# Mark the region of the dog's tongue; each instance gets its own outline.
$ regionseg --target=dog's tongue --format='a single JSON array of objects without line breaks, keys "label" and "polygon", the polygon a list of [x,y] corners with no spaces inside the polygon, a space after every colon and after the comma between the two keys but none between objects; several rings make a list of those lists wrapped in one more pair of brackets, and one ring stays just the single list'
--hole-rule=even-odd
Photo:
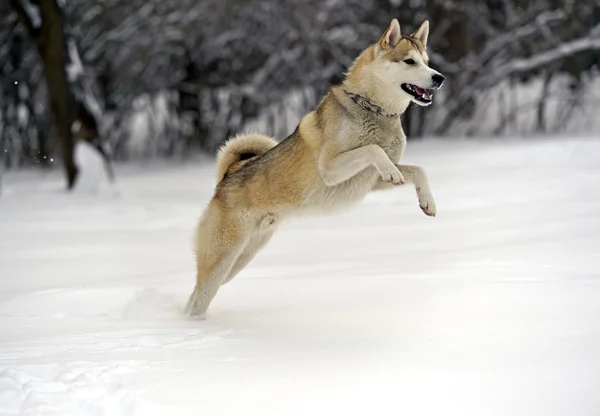
[{"label": "dog's tongue", "polygon": [[424,95],[425,92],[426,91],[416,86],[414,86],[414,88],[415,92],[416,92],[420,95]]}]

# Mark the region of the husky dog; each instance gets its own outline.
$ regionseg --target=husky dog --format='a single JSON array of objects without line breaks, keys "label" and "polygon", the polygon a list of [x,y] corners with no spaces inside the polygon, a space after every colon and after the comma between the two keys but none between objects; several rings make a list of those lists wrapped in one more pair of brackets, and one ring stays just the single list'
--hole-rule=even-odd
[{"label": "husky dog", "polygon": [[419,166],[398,164],[406,147],[406,137],[401,126],[400,116],[412,102],[421,106],[431,105],[433,91],[442,86],[445,77],[429,66],[426,48],[430,23],[425,20],[416,31],[403,37],[398,21],[394,18],[379,40],[363,51],[351,65],[341,85],[332,86],[314,110],[304,115],[294,132],[279,143],[275,139],[258,134],[239,135],[228,140],[220,149],[217,156],[216,188],[198,223],[195,242],[197,274],[195,287],[185,308],[190,315],[203,318],[219,288],[238,274],[269,241],[282,220],[293,215],[327,213],[359,203],[370,191],[390,189],[405,183],[413,183],[420,207],[427,216],[435,216],[436,208],[425,170]]}]

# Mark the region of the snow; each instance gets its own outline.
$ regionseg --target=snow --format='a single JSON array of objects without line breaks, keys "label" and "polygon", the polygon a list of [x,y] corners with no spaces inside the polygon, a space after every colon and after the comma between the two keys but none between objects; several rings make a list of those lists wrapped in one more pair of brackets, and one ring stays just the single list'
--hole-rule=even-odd
[{"label": "snow", "polygon": [[0,415],[304,415],[359,414],[563,416],[598,415],[600,375],[600,140],[564,139],[486,141],[432,140],[410,142],[404,161],[426,167],[439,211],[435,219],[421,213],[411,187],[373,194],[355,208],[335,216],[299,219],[283,225],[271,242],[243,272],[220,290],[204,322],[184,317],[181,311],[193,286],[192,234],[195,223],[212,191],[214,162],[199,159],[176,167],[164,163],[119,165],[120,194],[66,194],[61,172],[20,171],[7,173],[0,211]]},{"label": "snow", "polygon": [[96,120],[101,120],[103,115],[101,107],[84,77],[85,71],[75,42],[71,37],[67,41],[67,46],[69,58],[68,63],[65,68],[68,80],[71,84],[75,84],[73,87],[77,97],[85,106],[88,111],[93,115]]},{"label": "snow", "polygon": [[21,4],[31,23],[33,27],[37,29],[41,27],[42,21],[41,15],[38,6],[34,4],[29,0],[21,0]]},{"label": "snow", "polygon": [[79,169],[75,185],[73,191],[79,193],[97,194],[102,191],[117,191],[111,185],[107,172],[103,157],[94,147],[87,142],[79,140],[76,144],[74,152],[75,162]]},{"label": "snow", "polygon": [[20,127],[22,128],[26,128],[28,124],[29,120],[29,111],[27,107],[23,104],[22,103],[17,106],[18,122]]},{"label": "snow", "polygon": [[76,45],[73,39],[69,39],[67,43],[69,59],[69,63],[67,64],[66,69],[67,75],[69,82],[73,82],[84,74],[84,70],[83,65],[79,56]]},{"label": "snow", "polygon": [[168,98],[166,92],[158,92],[154,97],[147,94],[140,95],[134,102],[132,113],[128,117],[128,140],[127,142],[128,154],[134,158],[152,157],[158,154],[160,149],[161,144],[165,138],[170,123],[174,123],[175,115],[170,112]]},{"label": "snow", "polygon": [[[459,136],[470,135],[493,136],[499,134],[511,134],[534,135],[538,129],[538,110],[544,87],[543,74],[525,82],[514,84],[503,82],[482,92],[478,97],[479,103],[472,118],[460,122],[456,120],[448,133]],[[567,133],[572,136],[585,135],[600,129],[600,118],[593,116],[600,100],[600,78],[596,72],[582,76],[582,82],[585,88],[573,90],[572,85],[573,80],[571,76],[554,74],[548,86],[548,94],[545,99],[545,110],[544,117],[546,131]]]},{"label": "snow", "polygon": [[310,108],[312,102],[316,101],[312,87],[293,89],[283,95],[283,99],[267,106],[263,109],[257,117],[246,120],[242,125],[240,131],[253,132],[264,132],[275,137],[284,137],[289,134],[296,128],[302,117]]}]

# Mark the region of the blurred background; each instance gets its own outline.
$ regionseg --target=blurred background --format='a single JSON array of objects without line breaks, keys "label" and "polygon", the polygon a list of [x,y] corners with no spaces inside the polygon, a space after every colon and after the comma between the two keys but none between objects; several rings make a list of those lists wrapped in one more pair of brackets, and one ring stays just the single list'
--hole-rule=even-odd
[{"label": "blurred background", "polygon": [[[600,0],[0,0],[0,415],[245,415],[294,415],[600,416],[600,115]],[[424,166],[438,208],[435,219],[422,214],[414,186],[372,194],[344,213],[290,217],[269,244],[216,297],[204,322],[182,314],[195,282],[194,232],[203,209],[215,193],[214,151],[232,134],[254,131],[284,139],[334,82],[338,83],[359,52],[379,39],[394,17],[407,35],[428,18],[430,64],[447,77],[430,108],[411,107],[401,118],[410,143],[402,162]]]},{"label": "blurred background", "polygon": [[566,134],[593,134],[598,128],[600,33],[600,0],[283,0],[8,0],[0,3],[0,168],[7,170],[27,166],[64,168],[69,187],[79,172],[73,156],[76,140],[90,142],[109,162],[136,159],[182,159],[198,153],[212,154],[228,136],[243,131],[258,131],[281,139],[293,131],[303,113],[312,109],[331,84],[338,82],[359,51],[376,41],[394,16],[400,21],[403,33],[413,32],[424,19],[430,19],[429,51],[432,66],[445,75],[448,80],[430,108],[411,107],[402,119],[410,141],[428,137],[523,137]]}]

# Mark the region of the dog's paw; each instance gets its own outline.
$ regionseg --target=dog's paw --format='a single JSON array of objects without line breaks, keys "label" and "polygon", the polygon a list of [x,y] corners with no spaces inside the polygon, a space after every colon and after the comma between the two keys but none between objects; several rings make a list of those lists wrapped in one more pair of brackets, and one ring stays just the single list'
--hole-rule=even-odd
[{"label": "dog's paw", "polygon": [[402,185],[406,182],[402,174],[395,165],[391,165],[390,167],[385,169],[381,171],[381,177],[385,182],[390,183],[394,185]]},{"label": "dog's paw", "polygon": [[185,307],[183,312],[188,318],[196,320],[206,320],[206,311],[201,308],[199,304],[199,300],[198,295],[196,288],[195,287],[193,291],[190,295],[187,303]]},{"label": "dog's paw", "polygon": [[435,202],[432,195],[430,194],[424,194],[419,196],[419,205],[425,214],[429,216],[434,217],[436,216],[436,207]]},{"label": "dog's paw", "polygon": [[188,315],[188,317],[190,320],[199,321],[204,321],[208,318],[206,316],[206,312],[202,312],[196,313],[195,311],[191,311]]},{"label": "dog's paw", "polygon": [[184,312],[188,319],[201,321],[206,320],[206,311],[200,307],[195,303],[186,308]]}]

